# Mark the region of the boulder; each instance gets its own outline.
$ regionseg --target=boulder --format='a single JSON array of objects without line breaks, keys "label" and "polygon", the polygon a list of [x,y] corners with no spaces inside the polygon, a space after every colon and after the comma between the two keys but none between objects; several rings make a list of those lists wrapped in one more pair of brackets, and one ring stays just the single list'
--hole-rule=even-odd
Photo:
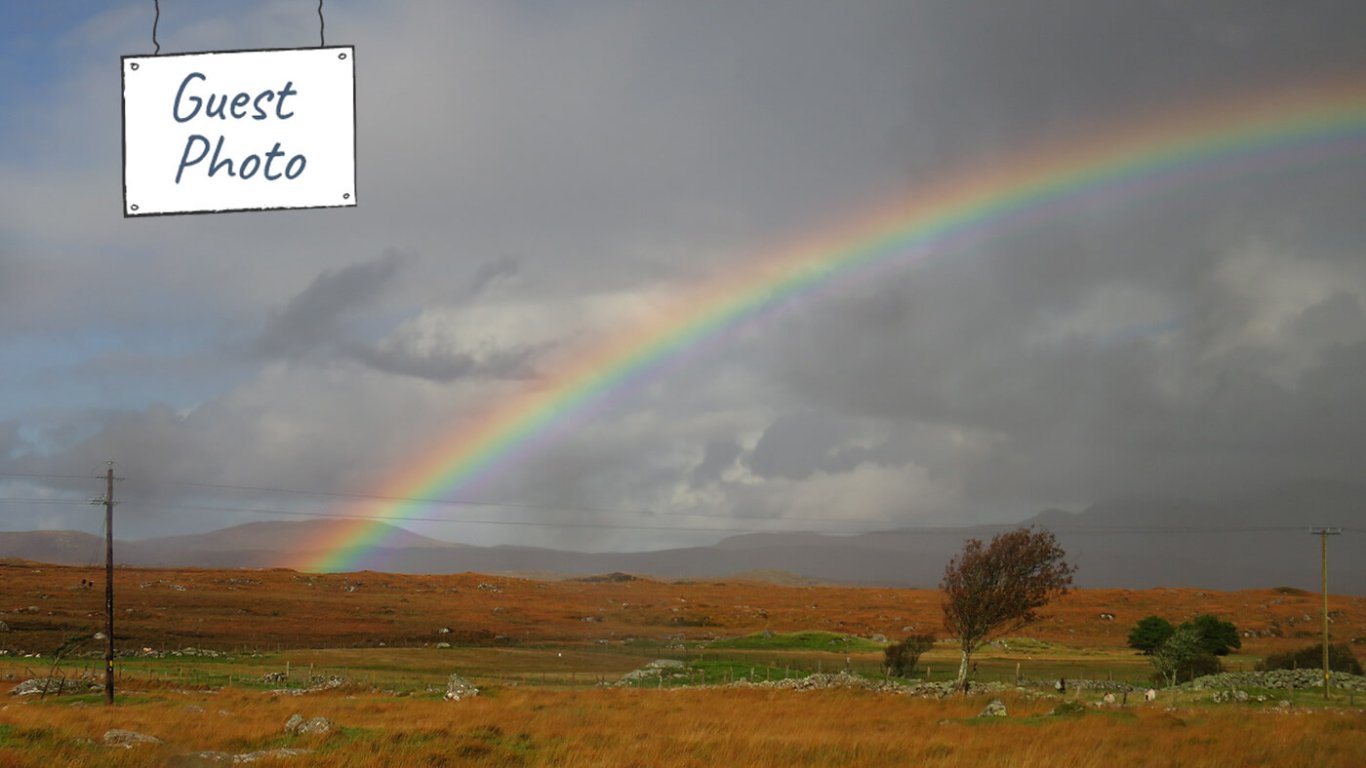
[{"label": "boulder", "polygon": [[0,633],[9,632],[10,628],[4,621],[0,621]]},{"label": "boulder", "polygon": [[1056,706],[1049,712],[1050,716],[1061,717],[1071,717],[1084,715],[1087,711],[1086,706],[1077,701],[1064,701]]},{"label": "boulder", "polygon": [[977,717],[1007,717],[1007,709],[1003,701],[999,699],[992,699]]},{"label": "boulder", "polygon": [[329,733],[337,729],[336,724],[324,717],[319,716],[306,720],[300,714],[295,713],[287,721],[284,728],[285,733],[296,735],[320,735]]},{"label": "boulder", "polygon": [[130,749],[136,746],[161,744],[162,742],[159,738],[129,730],[119,729],[110,729],[103,734],[103,742],[105,746]]},{"label": "boulder", "polygon": [[459,701],[465,698],[473,697],[479,695],[479,690],[468,681],[457,673],[453,673],[448,677],[447,689],[445,699],[453,701]]}]

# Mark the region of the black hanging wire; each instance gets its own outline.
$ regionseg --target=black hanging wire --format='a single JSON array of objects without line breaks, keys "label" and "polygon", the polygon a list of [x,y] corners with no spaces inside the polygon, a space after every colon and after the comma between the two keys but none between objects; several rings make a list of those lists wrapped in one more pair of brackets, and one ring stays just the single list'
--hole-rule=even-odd
[{"label": "black hanging wire", "polygon": [[318,13],[320,24],[320,47],[325,47],[325,20],[323,14],[323,4],[324,0],[319,0],[318,5]]}]

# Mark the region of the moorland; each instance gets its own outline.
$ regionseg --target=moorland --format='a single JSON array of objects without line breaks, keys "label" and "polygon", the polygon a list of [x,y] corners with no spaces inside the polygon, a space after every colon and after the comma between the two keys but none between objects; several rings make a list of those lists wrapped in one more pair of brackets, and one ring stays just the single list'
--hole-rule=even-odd
[{"label": "moorland", "polygon": [[[97,688],[59,695],[8,695],[25,679],[99,680],[102,673],[103,568],[0,561],[0,765],[208,765],[242,763],[300,766],[441,765],[959,765],[1356,766],[1366,757],[1366,696],[1344,690],[1248,688],[1231,702],[1187,684],[1144,701],[1154,668],[1125,642],[1136,621],[1153,614],[1178,622],[1209,612],[1238,626],[1243,647],[1222,661],[1229,671],[1249,671],[1267,656],[1314,643],[1321,629],[1321,596],[1287,587],[1229,592],[1181,588],[1075,590],[1046,607],[1040,620],[993,642],[977,655],[974,693],[948,696],[941,689],[956,670],[957,650],[944,634],[937,590],[825,585],[785,579],[660,580],[617,573],[572,580],[496,575],[311,574],[296,571],[118,568],[115,585],[116,705],[107,708]],[[1366,648],[1366,597],[1333,595],[1329,605],[1334,641]],[[884,643],[913,633],[941,636],[906,679],[892,679],[882,665]],[[327,733],[286,733],[284,726],[292,714],[329,721]],[[110,729],[127,729],[159,740],[126,748],[104,744]],[[480,691],[455,702],[445,696],[452,672]],[[659,675],[630,674],[661,658],[680,664]],[[1005,703],[1007,717],[978,717],[991,698]],[[1101,697],[1128,688],[1113,704]]]}]

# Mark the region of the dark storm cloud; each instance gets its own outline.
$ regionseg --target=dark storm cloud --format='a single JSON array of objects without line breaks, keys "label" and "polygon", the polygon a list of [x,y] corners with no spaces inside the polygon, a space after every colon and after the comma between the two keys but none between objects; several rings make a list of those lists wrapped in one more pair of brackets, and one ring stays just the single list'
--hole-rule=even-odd
[{"label": "dark storm cloud", "polygon": [[504,379],[519,379],[534,375],[534,362],[539,350],[534,348],[521,348],[510,350],[499,350],[480,356],[454,350],[420,351],[397,344],[369,345],[348,342],[342,348],[344,354],[374,369],[395,375],[408,376],[439,382],[445,382],[474,377]]},{"label": "dark storm cloud", "polygon": [[[522,347],[484,351],[477,354],[445,346],[436,348],[421,343],[400,327],[390,338],[373,344],[352,338],[343,322],[372,304],[388,287],[407,258],[391,250],[378,259],[323,272],[273,316],[254,344],[254,350],[263,357],[297,360],[311,356],[320,359],[349,359],[384,373],[441,382],[467,378],[523,378],[531,375],[538,348]],[[479,290],[497,278],[517,274],[516,261],[502,260],[481,266],[474,279]]]},{"label": "dark storm cloud", "polygon": [[706,443],[702,460],[693,469],[690,476],[690,482],[694,487],[707,485],[720,479],[723,473],[733,465],[742,452],[742,448],[736,441],[712,440]]},{"label": "dark storm cloud", "polygon": [[297,358],[318,348],[336,343],[343,330],[339,323],[343,316],[363,307],[378,296],[405,260],[399,253],[389,252],[378,259],[351,265],[337,270],[326,270],[268,321],[255,343],[255,350],[264,357]]}]

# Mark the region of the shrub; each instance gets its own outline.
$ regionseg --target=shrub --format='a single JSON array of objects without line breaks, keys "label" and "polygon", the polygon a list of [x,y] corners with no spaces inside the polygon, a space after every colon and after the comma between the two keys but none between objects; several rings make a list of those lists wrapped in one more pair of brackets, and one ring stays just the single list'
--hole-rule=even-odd
[{"label": "shrub", "polygon": [[[1269,656],[1256,667],[1261,671],[1304,668],[1309,669],[1320,669],[1322,665],[1322,643],[1317,643],[1297,650]],[[1359,675],[1363,675],[1363,668],[1347,644],[1329,645],[1329,670]]]},{"label": "shrub", "polygon": [[1226,656],[1232,650],[1241,648],[1241,641],[1237,628],[1232,622],[1222,621],[1212,614],[1205,614],[1196,617],[1193,621],[1182,623],[1181,628],[1190,627],[1197,633],[1200,646],[1206,653],[1216,656]]},{"label": "shrub", "polygon": [[1174,634],[1176,628],[1167,620],[1159,616],[1153,615],[1141,619],[1135,626],[1128,636],[1128,645],[1146,655],[1150,655]]},{"label": "shrub", "polygon": [[1174,634],[1152,652],[1151,661],[1158,673],[1153,678],[1172,686],[1204,675],[1217,673],[1223,670],[1216,656],[1206,650],[1199,631],[1193,624],[1185,623],[1176,629]]},{"label": "shrub", "polygon": [[884,651],[886,665],[891,675],[899,677],[904,677],[912,673],[921,655],[932,648],[935,640],[934,635],[922,634],[910,636],[899,642],[888,645]]}]

